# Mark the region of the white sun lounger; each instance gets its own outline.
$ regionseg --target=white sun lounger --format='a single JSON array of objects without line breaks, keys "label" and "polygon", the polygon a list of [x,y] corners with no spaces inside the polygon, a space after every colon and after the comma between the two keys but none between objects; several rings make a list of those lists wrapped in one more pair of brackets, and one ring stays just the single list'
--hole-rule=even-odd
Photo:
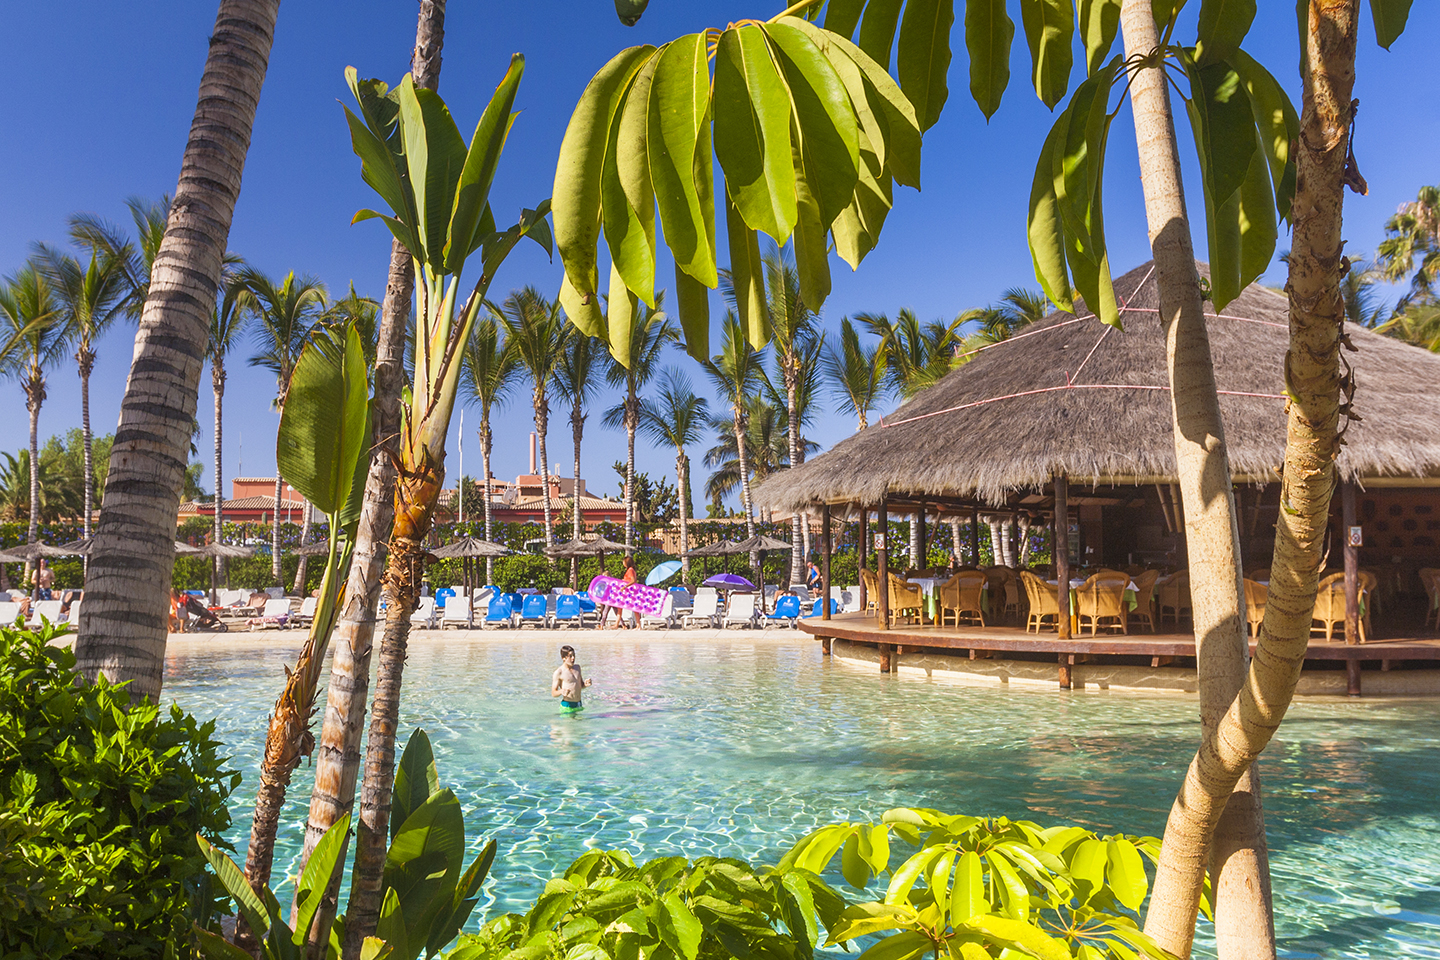
[{"label": "white sun lounger", "polygon": [[738,624],[743,627],[753,626],[756,616],[756,595],[749,593],[730,596],[720,625],[725,628]]}]

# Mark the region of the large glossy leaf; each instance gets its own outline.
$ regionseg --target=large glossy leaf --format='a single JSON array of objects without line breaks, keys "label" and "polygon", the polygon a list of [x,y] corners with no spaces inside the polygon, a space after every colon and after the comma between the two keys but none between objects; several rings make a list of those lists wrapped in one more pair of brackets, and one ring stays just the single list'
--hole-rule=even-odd
[{"label": "large glossy leaf", "polygon": [[1149,888],[1141,857],[1133,843],[1123,838],[1110,839],[1107,844],[1107,876],[1110,886],[1116,897],[1121,903],[1132,910],[1138,910]]},{"label": "large glossy leaf", "polygon": [[655,72],[648,115],[647,155],[665,238],[677,265],[711,288],[718,283],[712,233],[707,236],[705,210],[696,173],[697,149],[709,115],[710,87],[704,32],[676,39],[661,50]]},{"label": "large glossy leaf", "polygon": [[1041,960],[1071,960],[1071,953],[1063,941],[1050,936],[1034,924],[992,914],[975,917],[966,925],[983,933],[1005,945],[1009,945]]},{"label": "large glossy leaf", "polygon": [[[818,312],[831,292],[831,279],[828,262],[827,228],[823,219],[814,179],[805,173],[801,158],[796,156],[797,223],[793,236],[793,246],[802,299],[807,309]],[[751,338],[751,345],[761,350],[768,340],[768,335],[759,339]]]},{"label": "large glossy leaf", "polygon": [[703,362],[709,360],[709,289],[677,265],[675,271],[676,308],[684,338],[685,351],[694,359]]},{"label": "large glossy leaf", "polygon": [[458,181],[445,246],[445,268],[454,275],[461,272],[467,255],[474,247],[474,237],[483,213],[488,207],[488,196],[498,164],[513,118],[512,110],[519,84],[524,72],[524,56],[516,52],[512,57],[509,68],[486,107],[473,135]]},{"label": "large glossy leaf", "polygon": [[352,138],[352,146],[362,161],[362,179],[384,199],[396,216],[412,229],[416,219],[408,170],[403,158],[404,146],[399,126],[399,108],[397,95],[378,79],[360,79],[354,67],[346,67],[345,77],[360,110],[358,119],[345,107]]},{"label": "large glossy leaf", "polygon": [[797,217],[794,171],[791,154],[791,103],[786,84],[775,66],[763,29],[752,25],[729,29],[722,34],[716,50],[714,101],[717,154],[737,209],[750,228],[767,233],[780,244],[789,239]]},{"label": "large glossy leaf", "polygon": [[350,495],[358,461],[369,447],[368,415],[368,374],[358,333],[352,326],[340,331],[322,333],[307,343],[293,371],[277,437],[277,465],[282,477],[320,510],[330,516],[338,513]]},{"label": "large glossy leaf", "polygon": [[1053,170],[1054,157],[1068,126],[1068,117],[1062,114],[1053,126],[1042,146],[1032,184],[1027,225],[1027,234],[1035,275],[1047,297],[1061,309],[1073,310],[1072,296],[1065,256],[1065,243]]},{"label": "large glossy leaf", "polygon": [[648,113],[652,81],[658,58],[652,57],[643,62],[630,84],[612,122],[601,182],[602,198],[601,208],[605,235],[613,263],[628,287],[653,308],[656,265],[654,218],[655,202],[647,155]]},{"label": "large glossy leaf", "polygon": [[970,59],[970,90],[975,101],[988,121],[998,108],[1010,76],[1009,61],[1015,26],[1005,10],[1005,0],[967,0],[965,12],[966,44]]},{"label": "large glossy leaf", "polygon": [[929,129],[938,119],[948,96],[947,74],[951,59],[950,32],[954,19],[953,0],[908,0],[900,26],[897,61],[897,74],[902,89],[913,105],[922,132]]},{"label": "large glossy leaf", "polygon": [[860,26],[858,45],[884,71],[888,72],[895,35],[899,24],[903,0],[868,0]]},{"label": "large glossy leaf", "polygon": [[1103,164],[1109,126],[1108,97],[1110,86],[1119,67],[1118,56],[1106,67],[1080,84],[1062,116],[1065,131],[1052,158],[1060,216],[1067,236],[1074,238],[1081,252],[1093,262],[1097,262],[1103,252],[1103,234],[1097,235],[1096,230],[1100,213],[1099,193],[1102,184]]},{"label": "large glossy leaf", "polygon": [[915,960],[931,952],[934,946],[928,937],[915,931],[906,930],[890,936],[883,938],[860,954],[858,960]]},{"label": "large glossy leaf", "polygon": [[[783,22],[792,26],[808,38],[828,64],[842,84],[856,123],[856,155],[870,163],[871,174],[879,175],[884,166],[886,130],[872,108],[866,90],[865,78],[855,61],[834,42],[834,35],[799,18],[786,18]],[[870,147],[869,157],[863,156],[860,144],[867,140]]]},{"label": "large glossy leaf", "polygon": [[389,947],[392,956],[409,960],[418,954],[418,948],[412,951],[408,935],[408,927],[401,902],[395,889],[385,889],[376,929],[377,937]]},{"label": "large glossy leaf", "polygon": [[561,144],[552,199],[555,238],[573,295],[566,304],[568,316],[579,325],[582,321],[578,307],[581,300],[594,309],[594,321],[599,324],[597,246],[600,230],[601,178],[611,122],[622,95],[638,67],[655,53],[654,46],[642,45],[626,49],[610,60],[590,81],[572,115]]},{"label": "large glossy leaf", "polygon": [[990,868],[1004,912],[1009,916],[1020,921],[1028,920],[1030,913],[1028,890],[1013,866],[1003,857],[996,854],[992,851],[988,858]]},{"label": "large glossy leaf", "polygon": [[1066,91],[1073,60],[1071,47],[1074,30],[1074,18],[1070,0],[1020,0],[1022,21],[1031,53],[1032,65],[1032,81],[1038,96],[1047,107],[1053,108],[1063,97]]},{"label": "large glossy leaf", "polygon": [[454,939],[467,920],[478,900],[477,895],[495,859],[497,843],[493,838],[484,846],[456,885],[452,900],[452,909],[448,918],[436,921],[431,927],[426,946],[429,956],[437,955],[443,947]]},{"label": "large glossy leaf", "polygon": [[1252,110],[1269,167],[1278,216],[1288,219],[1296,181],[1296,163],[1292,146],[1299,134],[1299,119],[1293,105],[1276,79],[1262,66],[1242,50],[1237,50],[1227,59],[1242,79],[1250,99]]},{"label": "large glossy leaf", "polygon": [[445,103],[434,91],[415,87],[408,74],[396,88],[406,160],[417,213],[416,226],[417,241],[421,250],[410,250],[420,261],[428,264],[438,273],[445,272],[443,252],[448,236],[449,223],[459,178],[467,157],[466,145]]},{"label": "large glossy leaf", "polygon": [[673,891],[661,898],[664,910],[658,917],[658,927],[662,941],[684,960],[696,960],[703,931],[702,925],[685,903],[677,891]]},{"label": "large glossy leaf", "polygon": [[1228,58],[1234,51],[1238,50],[1256,15],[1256,0],[1202,0],[1197,28],[1196,56],[1200,63],[1204,65]]},{"label": "large glossy leaf", "polygon": [[1093,75],[1105,62],[1118,31],[1121,0],[1077,0],[1077,8],[1079,33],[1086,52],[1085,56],[1087,75]]},{"label": "large glossy leaf", "polygon": [[918,851],[901,864],[893,873],[885,895],[884,902],[891,905],[906,903],[911,890],[922,875],[928,875],[929,869],[936,859],[944,852],[944,848],[939,846],[931,846]]},{"label": "large glossy leaf", "polygon": [[756,232],[748,227],[736,210],[727,192],[726,221],[730,263],[730,274],[737,316],[748,340],[752,342],[758,337],[762,344],[768,336],[769,326],[764,288],[763,267]]},{"label": "large glossy leaf", "polygon": [[871,110],[884,127],[885,163],[895,181],[918,190],[920,186],[921,135],[912,104],[892,78],[862,50],[836,36],[834,43],[840,54],[849,57],[861,72]]},{"label": "large glossy leaf", "polygon": [[1102,888],[1107,860],[1107,847],[1104,841],[1088,837],[1078,845],[1070,861],[1070,873],[1075,880],[1085,885],[1085,899]]},{"label": "large glossy leaf", "polygon": [[265,905],[249,884],[240,868],[224,853],[217,849],[202,836],[197,833],[196,838],[199,848],[227,893],[235,900],[242,917],[257,936],[263,937],[268,932],[270,924]]},{"label": "large glossy leaf", "polygon": [[607,301],[607,333],[606,337],[612,357],[623,365],[628,363],[631,356],[632,337],[634,332],[638,313],[638,301],[634,293],[628,289],[612,263]]},{"label": "large glossy leaf", "polygon": [[417,729],[409,737],[396,770],[392,791],[392,800],[390,822],[390,838],[392,843],[406,819],[432,795],[439,791],[438,773],[428,735],[421,729]]},{"label": "large glossy leaf", "polygon": [[974,850],[963,852],[957,861],[949,905],[949,916],[952,926],[957,926],[977,915],[990,912],[986,898],[980,857]]},{"label": "large glossy leaf", "polygon": [[315,913],[318,909],[324,892],[335,872],[336,864],[343,855],[346,847],[350,816],[348,811],[329,827],[313,851],[298,881],[295,914],[293,918],[294,930],[292,941],[298,946],[302,944],[307,936]]},{"label": "large glossy leaf", "polygon": [[1388,50],[1392,44],[1402,34],[1407,22],[1412,0],[1369,0],[1378,44]]},{"label": "large glossy leaf", "polygon": [[451,790],[443,789],[431,796],[405,820],[387,852],[382,883],[394,891],[404,912],[409,944],[416,954],[423,947],[436,920],[451,915],[453,890],[462,872],[465,839],[463,817],[459,802]]},{"label": "large glossy leaf", "polygon": [[859,22],[862,10],[865,6],[865,0],[830,0],[826,8],[824,29],[847,38],[853,38],[855,29]]},{"label": "large glossy leaf", "polygon": [[829,930],[829,944],[835,944],[871,934],[904,927],[915,920],[916,910],[905,904],[890,905],[868,902],[862,902],[846,907]]}]

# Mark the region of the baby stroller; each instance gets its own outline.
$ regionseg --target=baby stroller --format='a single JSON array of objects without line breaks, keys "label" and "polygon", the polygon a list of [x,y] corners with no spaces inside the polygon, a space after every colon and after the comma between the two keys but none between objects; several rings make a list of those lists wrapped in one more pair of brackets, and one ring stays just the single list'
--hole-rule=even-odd
[{"label": "baby stroller", "polygon": [[228,632],[228,625],[221,620],[205,606],[201,600],[193,595],[187,595],[185,607],[191,618],[190,629],[197,631],[214,632]]}]

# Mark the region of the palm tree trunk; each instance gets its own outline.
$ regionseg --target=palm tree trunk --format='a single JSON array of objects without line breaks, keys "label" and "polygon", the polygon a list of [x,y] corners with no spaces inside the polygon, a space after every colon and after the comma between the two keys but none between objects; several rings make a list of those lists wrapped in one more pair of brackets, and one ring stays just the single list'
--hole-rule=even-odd
[{"label": "palm tree trunk", "polygon": [[624,423],[627,435],[627,454],[625,484],[626,513],[625,518],[625,543],[627,547],[633,547],[635,538],[636,510],[634,486],[635,468],[635,440],[638,424],[638,402],[632,382],[628,387],[624,410]]},{"label": "palm tree trunk", "polygon": [[535,389],[535,422],[537,431],[539,462],[538,467],[540,474],[542,493],[542,505],[546,547],[554,546],[554,526],[551,505],[549,485],[549,472],[546,443],[546,435],[548,427],[548,403],[543,383],[538,383]]},{"label": "palm tree trunk", "polygon": [[677,451],[676,465],[679,500],[679,518],[680,548],[682,568],[682,583],[689,584],[690,572],[690,560],[688,556],[688,505],[689,495],[687,460],[682,446]]},{"label": "palm tree trunk", "polygon": [[113,682],[132,681],[131,694],[158,698],[161,687],[173,561],[173,535],[214,298],[272,42],[280,0],[221,0],[169,221],[154,266],[124,397],[93,546],[76,650],[78,668],[90,679],[102,674]]},{"label": "palm tree trunk", "polygon": [[[573,439],[574,449],[574,467],[572,493],[573,523],[572,539],[578,542],[581,538],[584,529],[582,510],[580,504],[579,482],[581,471],[581,447],[584,423],[582,406],[578,396],[572,410]],[[573,588],[579,591],[579,556],[571,558],[571,575]]]},{"label": "palm tree trunk", "polygon": [[[403,357],[414,286],[413,265],[408,250],[393,240],[379,333],[372,409],[374,445],[352,560],[333,643],[331,675],[302,859],[302,866],[331,825],[354,806],[375,625],[383,568],[381,545],[390,534],[394,521],[396,464],[401,417],[400,401],[404,384]],[[432,90],[438,88],[446,0],[422,0],[419,9],[415,50],[411,58],[414,84]],[[338,908],[338,894],[345,858],[342,853],[311,928],[310,953],[321,958]],[[488,523],[488,451],[486,447],[487,496],[486,505]],[[347,941],[350,957],[359,954]]]},{"label": "palm tree trunk", "polygon": [[[1177,145],[1163,65],[1137,70],[1130,90],[1162,322],[1166,335],[1178,477],[1186,521],[1203,738],[1208,743],[1243,682],[1247,659],[1246,625],[1242,614],[1237,521],[1229,466],[1198,277],[1185,209]],[[1216,903],[1217,930],[1237,915],[1254,921],[1242,935],[1246,957],[1263,958],[1275,956],[1267,856],[1259,803],[1235,803],[1219,827],[1226,839],[1217,846],[1216,887],[1230,894]],[[1167,849],[1162,852],[1163,886],[1158,878],[1145,928],[1162,947],[1183,958],[1189,956],[1201,883],[1209,861],[1211,832],[1237,781],[1231,781],[1209,799],[1219,804],[1216,820],[1201,834],[1167,828]],[[1122,20],[1127,57],[1147,56],[1160,42],[1149,0],[1124,0]],[[1235,893],[1261,903],[1258,911],[1239,905]],[[1197,857],[1198,871],[1176,870],[1179,864]],[[1245,793],[1258,797],[1259,782],[1241,784]]]},{"label": "palm tree trunk", "polygon": [[918,515],[909,520],[909,551],[910,565],[918,569],[923,567],[922,552],[920,541],[920,527]]},{"label": "palm tree trunk", "polygon": [[956,518],[949,521],[952,537],[952,553],[958,563],[961,554],[962,544],[960,530],[960,521]]},{"label": "palm tree trunk", "polygon": [[[214,482],[215,492],[212,542],[217,544],[221,542],[223,529],[223,479],[222,468],[223,432],[222,425],[223,397],[226,375],[222,358],[217,357],[212,362],[212,387],[214,399]],[[224,558],[218,557],[213,558],[212,575],[212,603],[216,600],[215,593]]]},{"label": "palm tree trunk", "polygon": [[[481,443],[484,477],[484,536],[487,541],[493,542],[492,485],[491,462],[492,437],[489,419],[489,406],[484,408],[481,429]],[[486,557],[486,584],[494,583],[494,560],[490,557]]]},{"label": "palm tree trunk", "polygon": [[[793,469],[801,463],[797,395],[798,378],[797,361],[792,351],[785,360],[782,372],[787,399],[787,433],[789,469]],[[790,569],[790,582],[797,582],[797,577],[801,578],[808,547],[803,541],[808,538],[808,523],[805,517],[792,513],[791,532],[792,539]]]},{"label": "palm tree trunk", "polygon": [[[29,444],[30,492],[27,542],[34,544],[38,539],[39,511],[39,476],[38,419],[39,411],[45,395],[43,378],[37,368],[32,367],[25,388],[27,396],[27,409],[29,416]],[[27,561],[25,570],[27,581],[31,578],[32,562]]]},{"label": "palm tree trunk", "polygon": [[83,461],[84,477],[83,494],[84,500],[83,531],[82,536],[87,539],[91,536],[94,491],[92,436],[89,405],[89,379],[95,360],[95,353],[83,344],[77,351],[76,356],[81,382]]},{"label": "palm tree trunk", "polygon": [[282,575],[283,575],[280,550],[280,544],[281,534],[280,529],[281,513],[282,481],[277,468],[277,475],[275,481],[274,508],[271,534],[272,556],[272,576],[276,585],[283,588]]},{"label": "palm tree trunk", "polygon": [[[301,597],[305,596],[305,589],[308,557],[302,553],[298,559],[297,569],[292,592]],[[312,507],[302,496],[304,515],[301,537],[301,546],[308,544],[311,536],[312,528]]]}]

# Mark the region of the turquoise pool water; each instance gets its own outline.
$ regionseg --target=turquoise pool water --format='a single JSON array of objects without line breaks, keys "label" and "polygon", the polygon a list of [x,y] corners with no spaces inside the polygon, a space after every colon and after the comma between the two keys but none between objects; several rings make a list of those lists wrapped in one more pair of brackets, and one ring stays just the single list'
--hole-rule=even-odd
[{"label": "turquoise pool water", "polygon": [[[909,805],[1158,835],[1196,738],[1195,701],[1184,697],[994,689],[901,679],[823,662],[814,642],[596,642],[580,634],[574,642],[587,676],[595,678],[583,715],[561,717],[547,690],[558,653],[549,642],[486,638],[477,642],[424,641],[413,646],[407,672],[403,730],[424,727],[435,744],[441,779],[461,796],[471,836],[499,838],[499,858],[475,918],[526,905],[552,873],[591,846],[623,847],[639,858],[667,854],[721,854],[770,861],[813,826],[839,819],[877,818],[890,806]],[[1298,702],[1262,763],[1280,944],[1288,957],[1440,957],[1440,702],[1324,699]],[[236,847],[243,852],[266,717],[280,686],[288,650],[230,644],[211,650],[170,654],[165,693],[198,716],[214,716],[246,782],[234,797]],[[297,774],[279,845],[275,873],[293,872],[312,776],[304,766]],[[1198,954],[1210,953],[1208,933],[1202,929]]]}]

